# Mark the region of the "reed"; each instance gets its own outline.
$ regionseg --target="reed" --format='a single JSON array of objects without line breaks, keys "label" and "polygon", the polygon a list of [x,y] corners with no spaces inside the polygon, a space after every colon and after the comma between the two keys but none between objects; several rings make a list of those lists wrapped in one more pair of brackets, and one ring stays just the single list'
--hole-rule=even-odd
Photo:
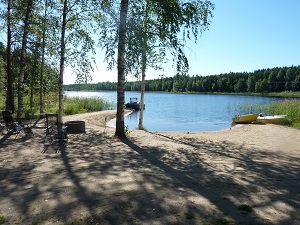
[{"label": "reed", "polygon": [[239,106],[238,111],[240,111],[241,114],[245,114],[258,113],[263,113],[266,111],[264,110],[266,106],[265,106],[261,104],[248,103],[244,103]]},{"label": "reed", "polygon": [[261,104],[243,104],[241,107],[241,111],[246,114],[247,113],[261,113],[264,115],[287,115],[286,118],[286,125],[296,128],[300,128],[300,100],[298,99],[285,99],[287,100],[282,100],[269,103]]},{"label": "reed", "polygon": [[[114,109],[117,107],[112,103],[100,98],[89,98],[71,97],[73,98],[64,97],[63,101],[64,107],[64,115],[71,115],[81,113],[97,111],[105,110],[110,109]],[[24,119],[38,118],[40,109],[38,97],[33,99],[33,103],[30,107],[30,100],[29,96],[24,96]],[[53,94],[48,94],[44,99],[44,112],[51,113],[58,113],[58,99],[57,95]],[[5,109],[5,98],[0,96],[0,109]]]},{"label": "reed", "polygon": [[286,119],[288,124],[289,125],[296,128],[300,128],[300,100],[298,99],[294,99],[292,100],[287,100],[275,102],[270,103],[269,108],[269,114],[272,115],[287,115]]},{"label": "reed", "polygon": [[113,108],[113,104],[100,98],[90,98],[92,97],[86,98],[75,97],[69,98],[65,97],[64,100],[64,112],[66,115],[70,115],[80,113],[99,111]]}]

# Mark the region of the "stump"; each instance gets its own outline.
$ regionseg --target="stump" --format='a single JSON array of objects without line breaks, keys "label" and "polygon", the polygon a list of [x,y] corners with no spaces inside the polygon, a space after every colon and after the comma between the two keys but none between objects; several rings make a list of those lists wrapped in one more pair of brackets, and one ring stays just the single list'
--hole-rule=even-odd
[{"label": "stump", "polygon": [[67,126],[67,133],[85,133],[85,121],[69,121],[65,123],[65,126]]}]

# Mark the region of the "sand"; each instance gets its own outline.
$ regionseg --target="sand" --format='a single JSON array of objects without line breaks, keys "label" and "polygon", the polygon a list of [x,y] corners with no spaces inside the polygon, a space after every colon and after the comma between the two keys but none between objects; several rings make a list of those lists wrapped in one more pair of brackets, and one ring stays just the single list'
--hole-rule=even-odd
[{"label": "sand", "polygon": [[129,131],[127,139],[120,140],[114,136],[115,129],[105,125],[109,120],[115,117],[116,111],[111,110],[64,117],[64,122],[75,120],[86,121],[86,134],[69,134],[68,144],[62,145],[46,145],[47,149],[44,153],[44,121],[37,121],[33,128],[34,135],[26,134],[14,135],[3,133],[0,138],[0,223],[9,224],[142,224],[272,224],[276,225],[285,224],[296,225],[300,223],[300,130],[277,125],[263,125],[253,124],[236,126],[227,130],[215,132],[152,132],[135,130]]}]

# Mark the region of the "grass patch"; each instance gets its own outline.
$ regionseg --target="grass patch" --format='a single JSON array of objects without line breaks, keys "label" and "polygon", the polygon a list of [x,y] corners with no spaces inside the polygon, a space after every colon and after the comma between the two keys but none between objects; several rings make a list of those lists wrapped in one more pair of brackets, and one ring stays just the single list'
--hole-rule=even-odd
[{"label": "grass patch", "polygon": [[285,91],[283,92],[274,92],[265,94],[265,96],[276,97],[291,98],[298,98],[300,97],[300,93],[299,91],[297,92]]},{"label": "grass patch", "polygon": [[266,109],[267,109],[269,115],[287,115],[286,120],[286,125],[288,125],[296,128],[300,128],[300,100],[296,99],[292,99],[294,100],[288,100],[273,102],[268,105],[266,105]]},{"label": "grass patch", "polygon": [[286,120],[284,124],[295,128],[300,128],[300,100],[298,99],[287,99],[285,100],[280,100],[265,104],[245,104],[241,105],[241,108],[242,114],[253,113],[261,113],[264,115],[287,115]]},{"label": "grass patch", "polygon": [[0,224],[4,224],[6,221],[5,217],[4,216],[0,214]]},{"label": "grass patch", "polygon": [[[88,112],[100,111],[110,109],[115,109],[116,105],[101,98],[95,98],[89,97],[85,98],[75,97],[64,97],[63,101],[64,109],[64,115],[70,115]],[[32,107],[30,107],[30,100],[28,96],[24,96],[24,119],[37,119],[39,116],[40,107],[39,100],[37,97],[33,99]],[[58,113],[58,96],[55,94],[47,94],[44,99],[44,112],[51,113]],[[2,96],[0,96],[0,107],[5,110],[5,98]],[[17,98],[14,103],[17,104]]]},{"label": "grass patch", "polygon": [[75,97],[69,98],[65,97],[64,100],[65,101],[64,106],[64,111],[66,115],[70,115],[80,113],[88,112],[99,111],[107,109],[112,108],[112,104],[100,98],[90,98],[92,97],[86,98]]}]

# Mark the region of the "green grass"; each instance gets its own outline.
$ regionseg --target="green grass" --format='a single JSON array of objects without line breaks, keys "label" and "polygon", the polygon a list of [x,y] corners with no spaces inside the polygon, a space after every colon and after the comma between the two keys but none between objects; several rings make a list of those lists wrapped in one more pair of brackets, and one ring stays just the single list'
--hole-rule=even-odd
[{"label": "green grass", "polygon": [[240,110],[243,112],[248,113],[261,113],[264,115],[287,115],[285,125],[287,125],[296,128],[300,128],[300,99],[288,99],[284,100],[281,100],[265,104],[244,104],[242,105]]},{"label": "green grass", "polygon": [[66,115],[70,115],[80,113],[88,112],[99,111],[112,108],[113,107],[112,104],[100,98],[81,98],[77,97],[69,98],[65,97],[64,100],[65,101],[64,108],[64,112]]},{"label": "green grass", "polygon": [[298,99],[294,99],[292,100],[288,100],[272,102],[273,103],[267,104],[265,106],[265,113],[263,114],[270,115],[287,115],[286,120],[286,125],[296,128],[300,128],[300,100]]},{"label": "green grass", "polygon": [[[88,112],[99,111],[116,108],[116,106],[112,103],[100,98],[84,98],[74,97],[72,98],[64,97],[63,101],[64,109],[64,115],[71,115],[75,114]],[[30,104],[30,100],[27,95],[24,99],[24,119],[36,118],[38,117],[40,109],[38,96],[34,98],[33,103],[32,110]],[[47,94],[44,99],[44,112],[54,113],[58,113],[58,96],[53,94]],[[0,109],[5,109],[5,97],[1,95],[0,100]],[[14,103],[17,104],[17,98]]]},{"label": "green grass", "polygon": [[265,94],[265,96],[276,97],[291,98],[299,98],[300,96],[300,92],[294,92],[286,91],[284,92],[279,92],[269,93]]}]

